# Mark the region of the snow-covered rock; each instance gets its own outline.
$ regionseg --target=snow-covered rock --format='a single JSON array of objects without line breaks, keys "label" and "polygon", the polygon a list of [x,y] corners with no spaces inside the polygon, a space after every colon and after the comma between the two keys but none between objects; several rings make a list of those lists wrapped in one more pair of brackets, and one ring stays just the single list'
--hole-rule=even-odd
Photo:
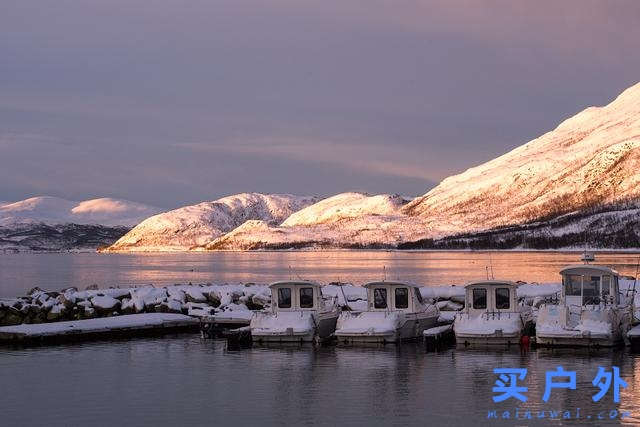
[{"label": "snow-covered rock", "polygon": [[110,296],[107,295],[103,296],[95,296],[90,300],[93,308],[100,312],[106,312],[115,310],[120,307],[120,301]]},{"label": "snow-covered rock", "polygon": [[280,194],[268,195],[256,193],[243,193],[208,202],[181,208],[153,216],[145,220],[112,245],[107,251],[182,251],[206,244],[218,237],[250,220],[261,220],[271,223],[279,223],[295,212],[315,202],[315,198]]}]

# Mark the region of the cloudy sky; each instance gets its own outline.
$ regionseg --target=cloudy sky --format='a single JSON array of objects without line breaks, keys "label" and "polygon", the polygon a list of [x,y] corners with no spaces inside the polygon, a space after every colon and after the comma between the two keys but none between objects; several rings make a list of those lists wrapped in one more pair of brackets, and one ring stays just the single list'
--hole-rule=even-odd
[{"label": "cloudy sky", "polygon": [[634,0],[602,1],[549,1],[269,0],[55,0],[2,0],[0,22],[0,200],[17,200],[36,195],[54,195],[75,200],[106,196],[129,199],[168,208],[245,191],[324,195],[350,190],[420,195],[444,177],[495,157],[543,133],[586,106],[606,104],[622,90],[640,80],[640,2]]}]

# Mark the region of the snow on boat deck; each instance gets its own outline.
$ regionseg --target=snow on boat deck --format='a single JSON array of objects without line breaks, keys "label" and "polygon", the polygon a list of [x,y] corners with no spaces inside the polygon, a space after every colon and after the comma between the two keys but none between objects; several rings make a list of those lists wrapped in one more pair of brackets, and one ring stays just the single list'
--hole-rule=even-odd
[{"label": "snow on boat deck", "polygon": [[83,320],[36,324],[23,324],[12,326],[0,327],[0,342],[11,342],[66,339],[86,339],[107,337],[115,335],[128,336],[138,335],[153,332],[174,332],[180,330],[195,329],[199,328],[199,320],[186,315],[169,313],[145,313]]},{"label": "snow on boat deck", "polygon": [[423,331],[423,336],[427,337],[436,336],[446,333],[452,330],[453,329],[453,325],[451,324],[447,324],[449,325],[445,325],[432,328]]}]

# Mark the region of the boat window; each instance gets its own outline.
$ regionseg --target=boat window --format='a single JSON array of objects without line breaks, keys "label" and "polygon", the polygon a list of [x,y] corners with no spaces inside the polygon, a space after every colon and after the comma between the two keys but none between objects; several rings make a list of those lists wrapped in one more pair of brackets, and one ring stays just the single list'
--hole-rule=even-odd
[{"label": "boat window", "polygon": [[602,279],[602,294],[603,298],[604,298],[610,295],[610,290],[611,276],[603,276]]},{"label": "boat window", "polygon": [[291,308],[291,289],[289,288],[278,288],[278,307],[281,308]]},{"label": "boat window", "polygon": [[395,291],[395,308],[398,309],[404,309],[408,308],[408,289],[406,288],[396,288]]},{"label": "boat window", "polygon": [[496,309],[510,309],[510,293],[509,288],[495,288],[495,299]]},{"label": "boat window", "polygon": [[584,276],[583,295],[583,304],[594,304],[599,303],[600,285],[601,276]]},{"label": "boat window", "polygon": [[383,309],[387,308],[387,290],[384,288],[375,288],[374,291],[374,308],[379,309]]},{"label": "boat window", "polygon": [[307,288],[300,288],[300,308],[313,308],[314,303],[313,298],[313,288],[309,287],[305,287]]},{"label": "boat window", "polygon": [[578,275],[565,275],[563,279],[565,290],[565,296],[580,296],[581,292],[582,276]]},{"label": "boat window", "polygon": [[416,297],[420,304],[424,303],[421,293],[419,288],[414,288],[415,294]]},{"label": "boat window", "polygon": [[487,307],[487,293],[486,289],[473,289],[473,308],[476,309],[486,309]]}]

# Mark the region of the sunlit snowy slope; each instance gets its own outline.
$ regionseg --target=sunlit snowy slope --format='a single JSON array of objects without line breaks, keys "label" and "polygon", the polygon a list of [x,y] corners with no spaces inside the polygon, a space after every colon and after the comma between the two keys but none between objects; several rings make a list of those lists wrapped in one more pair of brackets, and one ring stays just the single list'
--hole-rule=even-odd
[{"label": "sunlit snowy slope", "polygon": [[292,215],[279,226],[270,225],[262,221],[251,221],[246,223],[229,233],[204,246],[208,250],[223,249],[234,250],[300,248],[304,247],[323,248],[331,248],[390,247],[407,240],[419,233],[420,225],[416,220],[403,214],[400,209],[409,201],[397,195],[378,195],[372,196],[362,193],[344,193],[323,200]]},{"label": "sunlit snowy slope", "polygon": [[108,251],[183,251],[199,245],[203,245],[250,220],[261,220],[271,223],[279,223],[295,212],[315,202],[314,198],[279,194],[267,195],[256,193],[242,193],[212,201],[184,207],[150,217],[142,222],[110,247]]},{"label": "sunlit snowy slope", "polygon": [[431,237],[435,237],[545,219],[572,212],[636,198],[640,195],[640,104],[640,83],[625,91],[608,106],[588,108],[562,123],[554,130],[496,159],[446,179],[439,185],[404,208],[406,214],[422,218]]}]

